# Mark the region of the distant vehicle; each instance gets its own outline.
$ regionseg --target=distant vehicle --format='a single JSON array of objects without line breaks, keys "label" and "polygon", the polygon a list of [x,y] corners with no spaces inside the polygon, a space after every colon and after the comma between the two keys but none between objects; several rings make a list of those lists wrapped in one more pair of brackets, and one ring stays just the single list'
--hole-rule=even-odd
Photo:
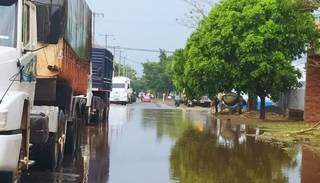
[{"label": "distant vehicle", "polygon": [[176,95],[174,99],[175,101],[175,106],[178,107],[180,106],[180,102],[182,101],[180,96],[178,95]]},{"label": "distant vehicle", "polygon": [[199,101],[199,105],[203,107],[210,107],[211,105],[211,101],[208,96],[203,96]]},{"label": "distant vehicle", "polygon": [[155,98],[153,94],[149,94],[150,98],[153,99]]},{"label": "distant vehicle", "polygon": [[148,95],[144,95],[142,98],[142,102],[150,103],[151,101],[151,97]]},{"label": "distant vehicle", "polygon": [[208,96],[202,96],[200,100],[192,99],[194,100],[188,100],[187,102],[187,106],[190,107],[198,106],[205,107],[210,107],[211,105],[211,101]]},{"label": "distant vehicle", "polygon": [[143,92],[141,92],[138,94],[138,98],[142,99],[143,95]]},{"label": "distant vehicle", "polygon": [[122,77],[114,77],[112,83],[112,91],[110,94],[110,102],[113,103],[119,103],[125,105],[132,102],[132,95],[133,91],[131,87],[130,86],[131,82],[129,78],[120,76]]}]

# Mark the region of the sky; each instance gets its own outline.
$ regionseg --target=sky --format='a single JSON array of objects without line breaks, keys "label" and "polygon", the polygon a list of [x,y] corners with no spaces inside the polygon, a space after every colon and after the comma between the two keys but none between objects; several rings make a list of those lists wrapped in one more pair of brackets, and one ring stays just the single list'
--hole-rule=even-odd
[{"label": "sky", "polygon": [[[164,49],[169,51],[173,51],[178,48],[183,48],[189,36],[193,30],[179,24],[176,19],[183,18],[185,13],[189,12],[191,7],[181,0],[108,0],[87,0],[88,3],[93,12],[99,13],[103,13],[105,17],[96,17],[96,25],[95,42],[100,45],[105,46],[105,39],[104,34],[115,35],[112,37],[108,37],[108,46],[115,46],[152,49]],[[122,56],[127,56],[126,63],[138,71],[139,76],[142,74],[142,66],[140,63],[148,60],[153,61],[158,61],[159,53],[153,53],[130,51],[123,51]],[[119,51],[116,51],[115,56],[117,62],[119,59]],[[112,48],[110,51],[115,52]]]},{"label": "sky", "polygon": [[[135,48],[156,49],[164,49],[170,51],[184,47],[188,38],[193,30],[178,23],[177,19],[185,18],[184,14],[190,11],[191,7],[182,0],[106,0],[86,0],[93,12],[99,13],[103,13],[105,17],[96,17],[95,43],[105,47],[105,34],[112,35],[112,37],[108,37],[108,46],[117,46]],[[138,76],[142,75],[143,71],[141,63],[148,61],[158,61],[159,53],[140,52],[134,51],[122,50],[122,57],[127,57],[122,59],[123,64],[125,59],[125,63],[133,68],[138,72]],[[299,80],[305,80],[305,70],[304,68],[306,59],[305,54],[301,59],[295,60],[292,64],[302,72],[302,78]],[[115,54],[115,61],[119,62],[120,51],[118,50],[109,49]],[[217,2],[220,0],[209,0],[213,2]]]}]

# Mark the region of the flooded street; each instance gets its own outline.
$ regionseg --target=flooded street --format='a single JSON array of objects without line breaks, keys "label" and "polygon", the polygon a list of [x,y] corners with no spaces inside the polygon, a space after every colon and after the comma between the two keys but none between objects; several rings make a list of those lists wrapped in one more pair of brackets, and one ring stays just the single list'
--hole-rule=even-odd
[{"label": "flooded street", "polygon": [[183,183],[264,183],[276,182],[281,183],[313,183],[320,182],[320,156],[305,147],[300,146],[290,153],[286,153],[279,148],[257,141],[255,135],[262,132],[252,126],[247,126],[239,122],[227,120],[212,119],[207,110],[193,110],[187,111],[174,109],[166,105],[138,103],[126,106],[112,105],[109,118],[109,130],[104,124],[87,126],[84,132],[82,150],[77,160],[66,161],[60,171],[53,173],[37,171],[32,171],[28,174],[23,176],[22,182],[74,182],[97,183],[168,183],[172,182]]}]

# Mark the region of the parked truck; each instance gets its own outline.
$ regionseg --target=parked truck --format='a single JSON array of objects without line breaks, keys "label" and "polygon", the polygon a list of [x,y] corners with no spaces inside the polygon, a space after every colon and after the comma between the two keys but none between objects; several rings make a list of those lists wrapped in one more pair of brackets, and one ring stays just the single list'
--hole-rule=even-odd
[{"label": "parked truck", "polygon": [[0,182],[12,182],[18,180],[19,172],[28,169],[31,165],[53,170],[63,161],[64,153],[74,154],[79,148],[81,140],[80,132],[87,114],[87,102],[90,98],[88,86],[90,72],[91,32],[91,23],[92,13],[84,0],[0,0],[0,15],[1,19],[0,30]]},{"label": "parked truck", "polygon": [[100,47],[96,47],[92,49],[91,58],[91,81],[89,85],[90,89],[89,88],[90,93],[88,96],[89,99],[87,103],[89,115],[89,123],[95,123],[99,121],[103,121],[105,122],[108,117],[109,112],[110,100],[110,93],[112,89],[113,64],[113,57],[112,53],[108,50],[104,48]]},{"label": "parked truck", "polygon": [[110,96],[110,101],[113,103],[119,103],[125,105],[132,102],[133,95],[133,91],[131,87],[131,81],[129,78],[121,76],[117,76],[119,77],[114,77],[112,83],[112,90]]}]

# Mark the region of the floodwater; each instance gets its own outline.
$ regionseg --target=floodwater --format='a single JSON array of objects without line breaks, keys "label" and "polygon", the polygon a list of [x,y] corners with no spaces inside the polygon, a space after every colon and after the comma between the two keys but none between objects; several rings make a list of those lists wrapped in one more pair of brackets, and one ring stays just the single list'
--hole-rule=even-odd
[{"label": "floodwater", "polygon": [[99,123],[101,124],[95,125],[86,126],[82,133],[82,142],[81,149],[76,155],[71,158],[70,156],[65,157],[62,167],[54,172],[35,170],[31,169],[31,171],[24,173],[21,178],[21,183],[105,183],[108,181],[109,161],[108,129],[106,123]]},{"label": "floodwater", "polygon": [[255,135],[260,133],[259,129],[242,124],[241,121],[220,120],[211,118],[207,111],[192,110],[188,111],[177,110],[166,105],[139,103],[127,106],[112,105],[109,118],[109,125],[87,126],[83,136],[83,144],[81,154],[77,161],[67,161],[61,171],[53,173],[45,172],[31,172],[28,176],[30,182],[64,182],[105,183],[274,183],[315,183],[320,182],[320,156],[307,148],[299,146],[293,151],[289,153],[268,144],[257,141]]},{"label": "floodwater", "polygon": [[320,156],[300,146],[294,151],[289,154],[280,149],[265,143],[257,142],[255,135],[260,133],[259,129],[241,124],[241,121],[233,122],[229,120],[222,120],[212,119],[207,111],[186,111],[158,108],[151,104],[137,104],[131,107],[113,106],[110,112],[110,127],[109,131],[110,155],[109,183],[169,183],[173,182],[182,183],[252,183],[315,183],[320,182]]}]

